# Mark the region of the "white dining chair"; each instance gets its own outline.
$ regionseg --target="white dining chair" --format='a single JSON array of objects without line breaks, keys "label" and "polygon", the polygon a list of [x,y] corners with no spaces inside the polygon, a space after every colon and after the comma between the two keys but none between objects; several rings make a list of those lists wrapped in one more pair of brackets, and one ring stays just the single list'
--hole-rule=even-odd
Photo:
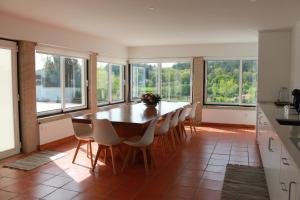
[{"label": "white dining chair", "polygon": [[177,128],[178,125],[179,115],[181,111],[181,109],[177,109],[170,122],[170,133],[172,141],[172,144],[175,151],[176,147],[176,140],[178,144],[179,142],[180,144],[179,136],[176,128]]},{"label": "white dining chair", "polygon": [[192,135],[193,133],[195,134],[197,133],[196,128],[195,122],[196,112],[197,106],[201,103],[199,102],[194,102],[192,105],[192,106],[191,110],[186,119],[188,120],[190,128]]},{"label": "white dining chair", "polygon": [[138,149],[142,151],[144,163],[146,174],[149,174],[148,160],[147,153],[149,153],[151,165],[153,167],[155,166],[155,162],[153,156],[152,149],[152,145],[154,138],[154,134],[156,126],[158,119],[156,118],[151,121],[149,126],[147,128],[143,136],[136,136],[124,141],[123,143],[128,145],[129,147],[128,153],[127,154],[125,158],[122,170],[123,171],[127,165],[128,160],[130,156],[133,151],[134,150]]},{"label": "white dining chair", "polygon": [[185,128],[184,123],[186,119],[187,111],[188,108],[183,108],[179,116],[178,121],[178,127],[180,134],[180,135],[182,142],[184,137],[186,140],[187,136],[184,126]]},{"label": "white dining chair", "polygon": [[78,143],[75,152],[72,162],[73,163],[75,163],[76,158],[79,150],[81,146],[82,145],[86,143],[87,143],[87,156],[90,157],[91,162],[91,166],[93,166],[93,160],[92,147],[91,143],[94,141],[93,137],[92,128],[90,124],[81,124],[75,123],[73,124],[74,134],[75,136],[78,141]]},{"label": "white dining chair", "polygon": [[157,124],[155,132],[155,136],[157,139],[157,141],[158,145],[160,141],[161,148],[163,153],[166,154],[166,147],[171,148],[169,141],[169,138],[168,138],[170,134],[169,135],[170,124],[171,118],[173,114],[171,111],[170,114],[169,112],[165,118],[162,122]]},{"label": "white dining chair", "polygon": [[114,147],[121,147],[119,146],[124,140],[124,139],[118,136],[112,124],[109,120],[105,119],[101,119],[103,120],[94,120],[92,121],[93,127],[93,135],[94,139],[98,144],[98,148],[95,159],[92,171],[94,171],[96,165],[100,155],[101,150],[109,148],[110,150],[112,162],[113,169],[113,173],[116,174],[115,158],[114,153]]}]

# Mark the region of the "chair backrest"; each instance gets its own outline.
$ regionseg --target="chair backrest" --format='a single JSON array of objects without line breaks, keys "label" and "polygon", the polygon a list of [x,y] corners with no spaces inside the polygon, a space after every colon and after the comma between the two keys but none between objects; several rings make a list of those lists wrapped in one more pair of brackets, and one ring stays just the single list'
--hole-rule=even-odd
[{"label": "chair backrest", "polygon": [[180,123],[181,122],[184,122],[186,118],[186,116],[187,108],[183,108],[180,114],[178,119]]},{"label": "chair backrest", "polygon": [[89,124],[77,123],[73,123],[73,128],[75,136],[75,137],[79,138],[84,136],[91,135],[92,137],[92,126]]},{"label": "chair backrest", "polygon": [[197,107],[199,103],[200,105],[200,102],[194,102],[192,106],[191,113],[190,111],[189,118],[194,119],[195,118],[196,110]]},{"label": "chair backrest", "polygon": [[171,111],[170,113],[168,113],[166,118],[164,120],[159,129],[159,134],[164,134],[168,133],[170,126],[170,121],[173,114]]},{"label": "chair backrest", "polygon": [[178,125],[178,121],[179,115],[181,111],[181,109],[178,109],[173,116],[170,123],[170,128],[173,128],[177,126]]},{"label": "chair backrest", "polygon": [[112,145],[116,145],[120,143],[121,141],[110,121],[106,119],[103,119],[99,120],[93,120],[93,136],[95,141],[99,144],[108,146]]},{"label": "chair backrest", "polygon": [[156,118],[152,120],[150,124],[147,128],[143,136],[139,142],[138,142],[139,144],[137,145],[142,146],[147,146],[153,143],[154,138],[154,134],[156,126],[158,119],[159,118]]}]

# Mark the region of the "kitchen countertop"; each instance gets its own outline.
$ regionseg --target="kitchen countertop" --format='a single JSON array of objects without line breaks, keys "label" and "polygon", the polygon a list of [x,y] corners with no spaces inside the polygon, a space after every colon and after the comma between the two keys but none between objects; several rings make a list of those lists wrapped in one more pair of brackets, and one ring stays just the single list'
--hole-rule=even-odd
[{"label": "kitchen countertop", "polygon": [[297,149],[296,145],[298,145],[292,142],[291,138],[297,138],[299,142],[298,144],[300,148],[300,126],[280,125],[277,121],[276,119],[280,119],[284,118],[284,108],[282,107],[278,107],[273,103],[258,103],[259,106],[262,110],[273,128],[279,137],[281,141],[290,155],[293,159],[299,169],[300,169],[300,150]]}]

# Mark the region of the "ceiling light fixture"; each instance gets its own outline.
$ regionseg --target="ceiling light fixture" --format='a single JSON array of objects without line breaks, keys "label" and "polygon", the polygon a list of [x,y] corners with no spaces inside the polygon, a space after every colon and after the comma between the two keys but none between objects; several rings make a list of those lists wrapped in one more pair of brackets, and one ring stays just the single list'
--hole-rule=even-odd
[{"label": "ceiling light fixture", "polygon": [[156,8],[152,7],[147,8],[152,11],[155,10],[155,9]]},{"label": "ceiling light fixture", "polygon": [[248,0],[252,3],[258,2],[257,1],[257,0]]}]

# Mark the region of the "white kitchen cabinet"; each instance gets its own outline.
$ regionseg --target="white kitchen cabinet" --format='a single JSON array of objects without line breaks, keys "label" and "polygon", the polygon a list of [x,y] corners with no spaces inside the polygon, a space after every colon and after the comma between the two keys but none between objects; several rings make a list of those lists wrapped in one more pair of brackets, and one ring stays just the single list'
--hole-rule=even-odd
[{"label": "white kitchen cabinet", "polygon": [[293,160],[283,145],[282,148],[281,161],[280,182],[283,187],[282,189],[281,187],[281,199],[284,200],[299,200],[300,198],[300,172],[298,168]]},{"label": "white kitchen cabinet", "polygon": [[297,166],[289,154],[275,131],[266,116],[258,106],[257,135],[257,139],[264,169],[269,192],[271,200],[300,200],[300,172]]}]

